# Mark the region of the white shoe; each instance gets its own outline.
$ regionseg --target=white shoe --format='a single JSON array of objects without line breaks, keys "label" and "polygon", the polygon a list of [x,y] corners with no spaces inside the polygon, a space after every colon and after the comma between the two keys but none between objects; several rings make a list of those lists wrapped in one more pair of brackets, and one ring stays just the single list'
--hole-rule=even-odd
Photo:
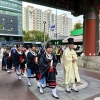
[{"label": "white shoe", "polygon": [[16,71],[17,75],[21,75],[21,72],[17,71],[17,73]]},{"label": "white shoe", "polygon": [[21,80],[21,76],[18,76],[18,79]]},{"label": "white shoe", "polygon": [[71,92],[70,88],[66,88],[66,90],[65,91],[69,93]]},{"label": "white shoe", "polygon": [[79,92],[78,88],[77,90],[75,86],[74,86],[70,89],[73,90],[76,92]]},{"label": "white shoe", "polygon": [[44,88],[44,84],[41,84],[41,87]]},{"label": "white shoe", "polygon": [[28,81],[28,86],[31,87],[31,83],[29,82]]},{"label": "white shoe", "polygon": [[52,94],[53,97],[57,99],[58,99],[60,98],[56,95]]},{"label": "white shoe", "polygon": [[46,84],[41,84],[41,87],[44,88],[46,87]]},{"label": "white shoe", "polygon": [[40,93],[43,94],[44,93],[42,87],[40,85]]},{"label": "white shoe", "polygon": [[59,99],[59,98],[56,93],[56,88],[54,89],[52,89],[52,96],[57,99]]},{"label": "white shoe", "polygon": [[10,70],[7,70],[8,73],[10,73]]},{"label": "white shoe", "polygon": [[38,81],[37,82],[37,87],[40,88],[41,83]]}]

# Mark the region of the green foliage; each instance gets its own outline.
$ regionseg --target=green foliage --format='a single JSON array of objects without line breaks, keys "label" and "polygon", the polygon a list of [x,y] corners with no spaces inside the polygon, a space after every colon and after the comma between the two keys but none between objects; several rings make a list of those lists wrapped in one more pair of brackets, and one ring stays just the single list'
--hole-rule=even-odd
[{"label": "green foliage", "polygon": [[0,30],[1,32],[4,26],[4,23],[3,22],[0,26]]},{"label": "green foliage", "polygon": [[83,28],[82,24],[80,23],[76,23],[74,26],[74,30]]},{"label": "green foliage", "polygon": [[96,12],[95,11],[94,7],[89,7],[87,10],[88,13],[92,12]]},{"label": "green foliage", "polygon": [[[39,42],[39,41],[43,42],[44,40],[44,32],[37,31],[35,30],[29,31],[27,32],[23,30],[23,36],[24,34],[23,39],[25,41],[34,41]],[[47,41],[49,38],[48,34],[45,34],[45,40]]]}]

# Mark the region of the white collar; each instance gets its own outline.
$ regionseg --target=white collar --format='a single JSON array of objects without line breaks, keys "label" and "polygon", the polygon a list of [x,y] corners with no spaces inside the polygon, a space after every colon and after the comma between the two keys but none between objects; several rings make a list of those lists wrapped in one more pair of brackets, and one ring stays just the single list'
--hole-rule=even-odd
[{"label": "white collar", "polygon": [[36,56],[37,55],[35,51],[34,53],[30,48],[29,52],[30,51],[32,55]]},{"label": "white collar", "polygon": [[22,52],[17,50],[18,54],[22,54]]},{"label": "white collar", "polygon": [[48,54],[46,51],[46,58],[51,59],[53,58],[51,54]]}]

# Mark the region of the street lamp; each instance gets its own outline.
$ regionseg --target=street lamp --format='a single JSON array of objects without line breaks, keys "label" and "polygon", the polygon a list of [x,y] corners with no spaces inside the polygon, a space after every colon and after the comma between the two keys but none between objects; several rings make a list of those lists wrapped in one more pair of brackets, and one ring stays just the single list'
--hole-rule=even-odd
[{"label": "street lamp", "polygon": [[57,7],[56,9],[56,40],[57,38]]},{"label": "street lamp", "polygon": [[46,21],[43,21],[44,25],[44,47],[45,45],[45,27]]}]

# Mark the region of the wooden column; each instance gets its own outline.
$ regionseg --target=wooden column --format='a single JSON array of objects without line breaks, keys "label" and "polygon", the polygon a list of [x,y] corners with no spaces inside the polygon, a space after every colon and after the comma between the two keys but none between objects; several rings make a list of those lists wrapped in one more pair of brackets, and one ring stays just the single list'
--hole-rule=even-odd
[{"label": "wooden column", "polygon": [[84,42],[85,50],[85,55],[88,56],[95,56],[96,52],[96,19],[95,12],[89,12],[91,13],[87,13],[85,16],[85,31],[84,29],[85,33],[84,32],[85,37],[84,41],[85,43]]}]

